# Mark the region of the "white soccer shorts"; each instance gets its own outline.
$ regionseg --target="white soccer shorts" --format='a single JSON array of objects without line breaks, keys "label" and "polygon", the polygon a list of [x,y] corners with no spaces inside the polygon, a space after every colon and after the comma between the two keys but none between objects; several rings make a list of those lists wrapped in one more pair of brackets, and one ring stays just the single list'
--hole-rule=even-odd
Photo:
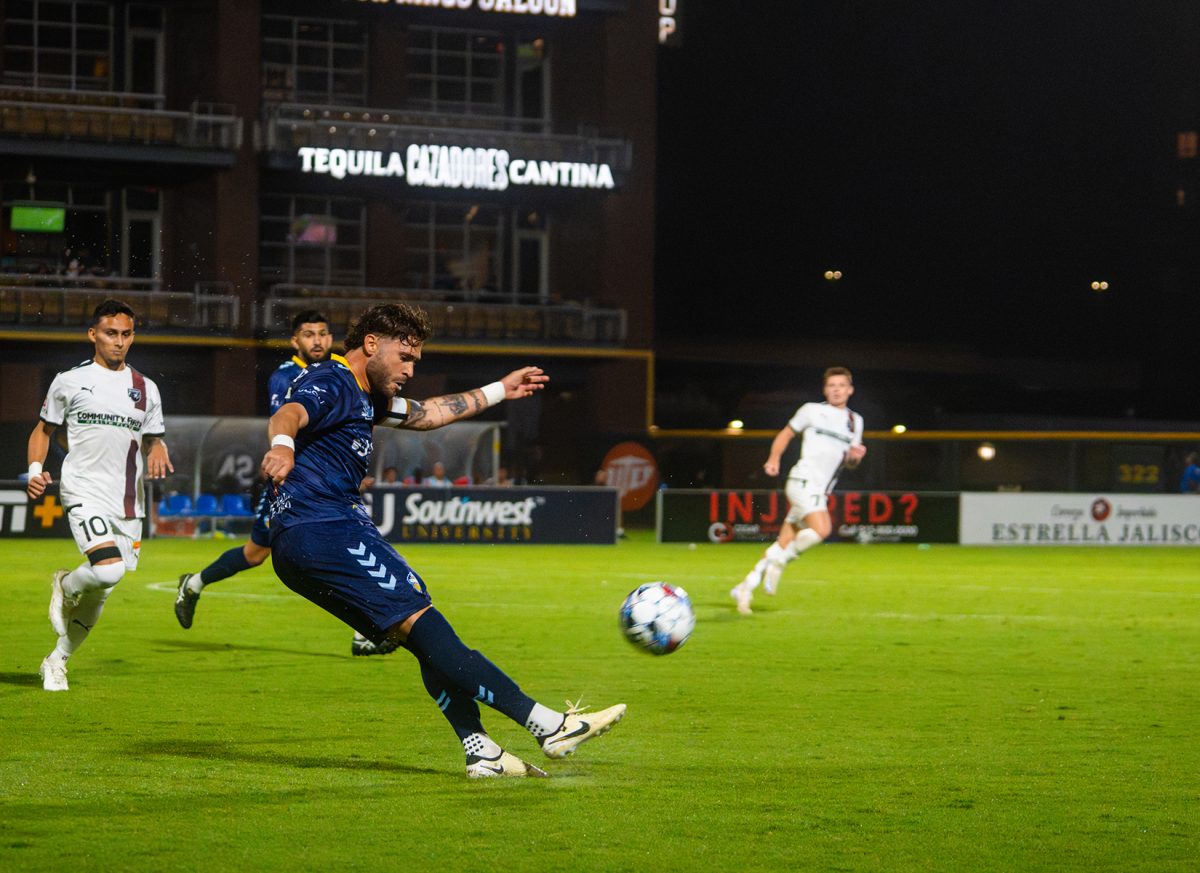
[{"label": "white soccer shorts", "polygon": [[136,570],[140,553],[143,522],[142,518],[114,518],[83,503],[72,505],[67,515],[72,534],[81,552],[86,553],[104,542],[113,542],[119,549],[127,570]]}]

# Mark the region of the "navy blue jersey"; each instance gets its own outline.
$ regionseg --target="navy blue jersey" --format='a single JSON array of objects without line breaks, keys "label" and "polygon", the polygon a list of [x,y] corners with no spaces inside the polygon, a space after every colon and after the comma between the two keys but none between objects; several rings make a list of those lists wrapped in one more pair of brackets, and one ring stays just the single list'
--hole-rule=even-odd
[{"label": "navy blue jersey", "polygon": [[286,401],[288,388],[290,384],[306,367],[305,363],[297,356],[293,356],[289,360],[282,363],[271,375],[268,382],[269,404],[269,414],[273,415]]},{"label": "navy blue jersey", "polygon": [[372,430],[375,415],[370,395],[358,382],[343,357],[335,355],[329,361],[310,364],[291,384],[286,401],[300,403],[307,411],[309,422],[296,436],[295,465],[283,484],[277,487],[271,506],[271,529],[273,538],[281,529],[295,525],[351,518],[369,518],[359,496],[360,483],[366,474],[373,447]]}]

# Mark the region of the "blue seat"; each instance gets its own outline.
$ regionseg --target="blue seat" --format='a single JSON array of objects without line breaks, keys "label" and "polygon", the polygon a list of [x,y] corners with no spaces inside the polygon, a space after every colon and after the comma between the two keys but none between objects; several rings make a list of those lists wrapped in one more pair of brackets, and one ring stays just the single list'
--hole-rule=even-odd
[{"label": "blue seat", "polygon": [[176,515],[186,515],[191,514],[192,508],[192,501],[189,495],[182,493],[178,493],[167,496],[162,502],[161,500],[159,510],[161,515],[173,516]]},{"label": "blue seat", "polygon": [[209,493],[201,493],[197,497],[192,514],[205,516],[218,515],[222,513],[216,496]]},{"label": "blue seat", "polygon": [[248,517],[254,514],[249,505],[247,496],[243,494],[227,494],[223,497],[222,510],[224,515],[231,516]]}]

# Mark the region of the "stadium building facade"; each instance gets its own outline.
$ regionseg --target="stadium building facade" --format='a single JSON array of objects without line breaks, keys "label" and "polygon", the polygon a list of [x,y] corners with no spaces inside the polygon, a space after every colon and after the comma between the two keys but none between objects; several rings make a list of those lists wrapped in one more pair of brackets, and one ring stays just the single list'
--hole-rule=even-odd
[{"label": "stadium building facade", "polygon": [[86,316],[106,295],[126,298],[143,317],[132,362],[160,383],[168,415],[262,415],[266,376],[284,356],[292,316],[311,307],[327,313],[339,338],[355,314],[376,301],[407,300],[427,309],[436,332],[411,391],[417,397],[476,386],[526,362],[544,365],[555,381],[539,402],[505,408],[517,463],[553,481],[585,475],[604,436],[646,431],[653,326],[656,4],[634,0],[467,0],[224,0],[165,2],[10,0],[4,4],[0,86],[0,195],[3,201],[3,258],[0,267],[0,411],[14,468],[23,467],[23,439],[53,375],[84,357]]}]

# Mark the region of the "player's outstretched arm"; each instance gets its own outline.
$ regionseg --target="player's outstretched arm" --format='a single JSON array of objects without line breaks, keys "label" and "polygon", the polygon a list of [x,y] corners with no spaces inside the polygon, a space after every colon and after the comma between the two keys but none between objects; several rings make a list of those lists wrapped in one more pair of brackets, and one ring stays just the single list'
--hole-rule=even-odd
[{"label": "player's outstretched arm", "polygon": [[847,451],[844,465],[849,469],[854,469],[860,464],[867,451],[866,447],[861,444],[856,444],[851,446]]},{"label": "player's outstretched arm", "polygon": [[166,444],[160,436],[147,435],[143,437],[143,449],[146,454],[146,464],[147,476],[151,479],[164,479],[168,472],[173,473],[174,469],[169,458],[169,454]]},{"label": "player's outstretched arm", "polygon": [[789,426],[784,426],[773,439],[768,458],[763,467],[765,473],[769,476],[775,476],[779,474],[782,456],[796,434]]},{"label": "player's outstretched arm", "polygon": [[268,433],[271,445],[262,462],[261,468],[263,475],[278,485],[285,481],[295,464],[295,436],[308,424],[309,418],[307,410],[301,403],[289,402],[280,407],[269,420]]},{"label": "player's outstretched arm", "polygon": [[27,459],[29,466],[29,474],[27,482],[27,494],[32,499],[36,499],[44,493],[46,486],[52,482],[52,478],[49,473],[42,470],[42,465],[47,457],[50,444],[50,438],[55,429],[54,425],[39,421],[31,433],[27,448]]},{"label": "player's outstretched arm", "polygon": [[404,407],[403,415],[391,414],[378,424],[407,429],[430,430],[442,427],[453,422],[471,417],[504,400],[514,400],[523,398],[543,389],[549,378],[540,367],[531,366],[515,370],[496,382],[467,392],[436,397],[423,401],[400,400],[400,404]]}]

